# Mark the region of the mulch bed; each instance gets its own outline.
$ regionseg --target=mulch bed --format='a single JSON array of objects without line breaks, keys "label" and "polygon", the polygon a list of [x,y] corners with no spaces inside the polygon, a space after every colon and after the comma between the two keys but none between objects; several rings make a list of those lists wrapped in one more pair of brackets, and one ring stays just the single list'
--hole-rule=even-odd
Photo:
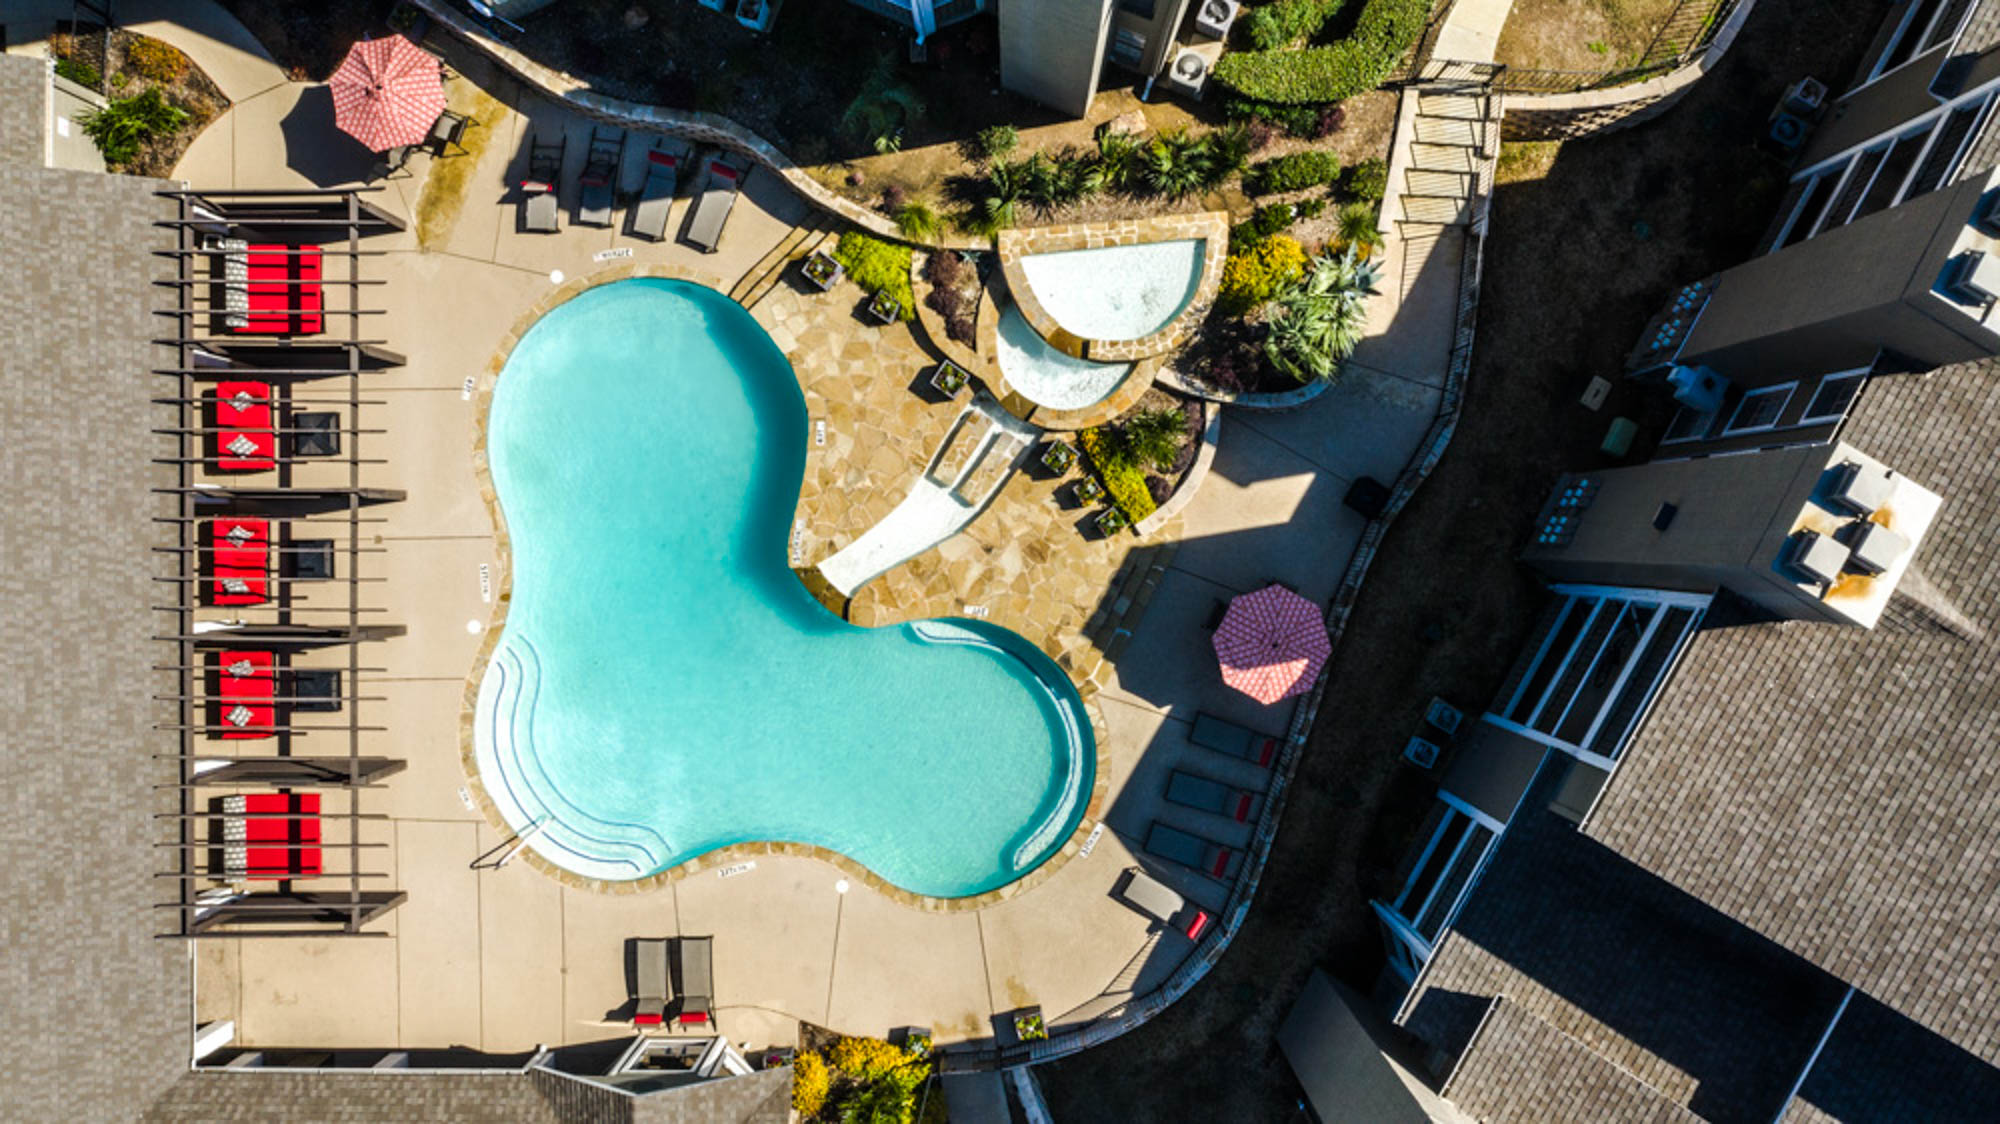
[{"label": "mulch bed", "polygon": [[204,128],[229,109],[232,103],[206,74],[189,59],[183,74],[171,81],[159,81],[142,75],[128,62],[128,54],[135,42],[160,43],[118,27],[110,32],[108,60],[102,28],[87,25],[68,31],[59,31],[52,44],[58,57],[84,62],[104,76],[103,91],[113,100],[134,96],[156,86],[170,102],[187,111],[188,121],[174,133],[141,141],[138,155],[128,163],[110,166],[110,171],[160,178],[167,177]]}]

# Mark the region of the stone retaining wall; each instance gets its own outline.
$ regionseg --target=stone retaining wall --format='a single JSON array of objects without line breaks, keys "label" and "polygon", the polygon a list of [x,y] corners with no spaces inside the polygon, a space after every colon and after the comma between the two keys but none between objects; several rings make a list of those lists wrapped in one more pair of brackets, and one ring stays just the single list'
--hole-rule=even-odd
[{"label": "stone retaining wall", "polygon": [[1555,95],[1509,95],[1503,100],[1502,137],[1509,141],[1566,140],[1612,132],[1650,120],[1673,106],[1722,59],[1753,7],[1756,0],[1741,0],[1699,58],[1661,77],[1625,86]]},{"label": "stone retaining wall", "polygon": [[[874,235],[901,242],[911,242],[888,217],[858,205],[821,185],[774,145],[746,127],[723,115],[636,103],[590,91],[587,81],[550,68],[497,40],[441,0],[409,0],[432,19],[534,89],[593,120],[633,130],[674,135],[746,155],[779,176],[809,203]],[[988,240],[941,234],[935,245],[958,249],[986,249]]]}]

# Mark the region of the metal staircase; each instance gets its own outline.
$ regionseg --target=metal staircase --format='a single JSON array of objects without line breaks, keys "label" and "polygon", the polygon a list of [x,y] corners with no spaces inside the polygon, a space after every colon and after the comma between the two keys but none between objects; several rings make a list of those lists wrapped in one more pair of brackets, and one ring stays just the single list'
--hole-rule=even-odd
[{"label": "metal staircase", "polygon": [[1465,80],[1448,80],[1415,87],[1406,93],[1416,99],[1410,155],[1401,185],[1399,230],[1406,241],[1414,245],[1436,238],[1440,228],[1469,223],[1474,201],[1498,151],[1499,121],[1495,97],[1487,83]]}]

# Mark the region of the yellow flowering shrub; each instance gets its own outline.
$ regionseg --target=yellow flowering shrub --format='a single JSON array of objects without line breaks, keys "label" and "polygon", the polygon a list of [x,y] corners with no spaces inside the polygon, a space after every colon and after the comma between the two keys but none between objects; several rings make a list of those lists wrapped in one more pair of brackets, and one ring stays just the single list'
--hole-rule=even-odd
[{"label": "yellow flowering shrub", "polygon": [[830,1090],[831,1080],[827,1066],[817,1053],[807,1052],[797,1056],[793,1063],[793,1108],[802,1119],[810,1119],[822,1110]]},{"label": "yellow flowering shrub", "polygon": [[1228,315],[1242,315],[1264,303],[1304,274],[1308,259],[1303,247],[1288,235],[1278,234],[1264,239],[1246,250],[1229,255],[1222,270],[1216,303],[1219,310]]}]

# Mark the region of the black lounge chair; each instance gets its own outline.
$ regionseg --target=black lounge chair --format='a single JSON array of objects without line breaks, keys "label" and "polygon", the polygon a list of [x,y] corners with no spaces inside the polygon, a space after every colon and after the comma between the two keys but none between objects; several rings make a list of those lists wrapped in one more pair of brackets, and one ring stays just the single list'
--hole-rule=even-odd
[{"label": "black lounge chair", "polygon": [[434,123],[424,145],[434,158],[445,156],[449,148],[457,146],[462,154],[468,152],[461,143],[466,127],[477,123],[467,116],[446,108]]},{"label": "black lounge chair", "polygon": [[1196,774],[1173,770],[1164,795],[1169,802],[1231,819],[1237,822],[1248,822],[1260,809],[1262,798],[1260,794]]},{"label": "black lounge chair", "polygon": [[554,233],[559,229],[558,204],[558,184],[566,150],[567,137],[563,136],[556,143],[544,144],[531,135],[529,175],[521,184],[524,194],[520,215],[520,225],[523,232]]},{"label": "black lounge chair", "polygon": [[1248,761],[1261,767],[1269,768],[1275,758],[1280,741],[1276,737],[1259,733],[1204,712],[1198,712],[1190,732],[1190,740],[1193,744]]},{"label": "black lounge chair", "polygon": [[676,193],[681,170],[687,163],[690,154],[685,145],[670,146],[663,142],[646,152],[647,173],[638,202],[633,206],[631,223],[633,235],[656,241],[664,239],[672,202]]},{"label": "black lounge chair", "polygon": [[1233,849],[1154,820],[1150,826],[1144,846],[1145,852],[1188,868],[1207,877],[1222,881],[1231,880],[1241,867],[1242,855]]},{"label": "black lounge chair", "polygon": [[683,937],[678,940],[679,964],[678,986],[681,998],[675,1020],[681,1025],[704,1024],[713,1027],[712,937]]},{"label": "black lounge chair", "polygon": [[658,1026],[664,1024],[667,1005],[673,1000],[674,994],[669,978],[669,941],[662,939],[641,939],[635,941],[636,965],[635,1009],[632,1021],[637,1026]]},{"label": "black lounge chair", "polygon": [[625,136],[624,130],[613,129],[608,132],[594,125],[584,168],[580,177],[581,187],[575,217],[577,224],[601,227],[610,225]]},{"label": "black lounge chair", "polygon": [[748,161],[732,161],[720,156],[707,160],[705,181],[688,219],[683,239],[707,253],[716,252],[728,217],[748,171]]},{"label": "black lounge chair", "polygon": [[379,157],[369,173],[367,183],[388,179],[405,170],[408,158],[415,146],[404,145],[390,148]]}]

